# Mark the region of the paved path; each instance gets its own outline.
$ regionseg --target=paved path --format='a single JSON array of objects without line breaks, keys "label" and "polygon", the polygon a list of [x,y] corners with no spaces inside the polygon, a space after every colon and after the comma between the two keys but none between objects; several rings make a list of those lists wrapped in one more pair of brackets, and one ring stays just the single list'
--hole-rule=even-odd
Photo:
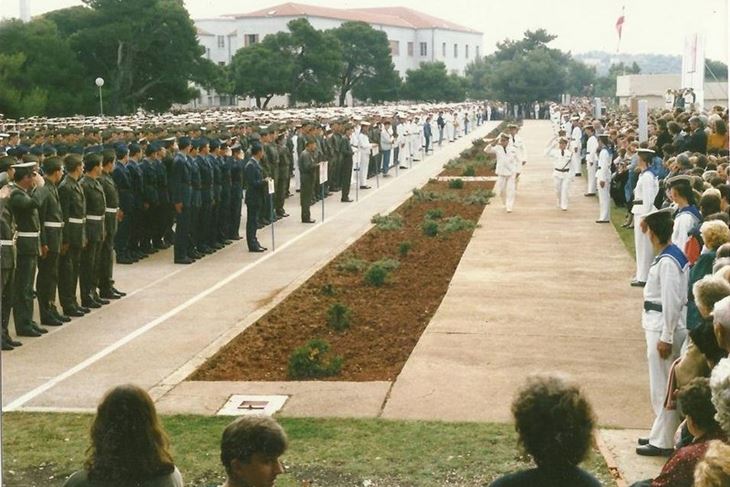
[{"label": "paved path", "polygon": [[549,122],[527,120],[522,132],[531,158],[520,181],[514,213],[507,214],[497,199],[486,208],[443,301],[395,383],[383,412],[385,418],[482,421],[510,421],[510,404],[517,387],[532,373],[555,371],[570,374],[585,387],[596,410],[600,424],[615,427],[647,428],[651,423],[644,339],[640,324],[641,291],[628,286],[634,265],[611,225],[597,225],[597,199],[584,197],[585,181],[577,178],[571,186],[570,209],[565,213],[556,208],[550,163],[541,150],[552,135]]},{"label": "paved path", "polygon": [[[117,288],[130,292],[127,297],[53,331],[43,337],[23,340],[24,346],[14,352],[2,354],[2,399],[5,409],[66,410],[86,410],[94,408],[105,390],[119,383],[134,382],[152,391],[154,398],[162,397],[193,370],[195,365],[214,352],[368,229],[372,214],[386,212],[406,199],[414,187],[419,187],[441,170],[443,164],[470,145],[473,137],[485,134],[498,124],[492,122],[434,154],[376,188],[360,192],[358,203],[344,204],[336,196],[326,199],[327,218],[324,224],[308,225],[299,223],[298,197],[289,198],[286,205],[291,217],[276,225],[277,251],[254,255],[247,252],[243,240],[190,266],[177,266],[172,263],[172,248],[131,266],[116,266]],[[370,414],[378,413],[389,387],[388,383],[372,383],[364,391],[377,390],[380,396]],[[259,231],[260,242],[271,249],[271,234],[269,228]],[[313,218],[321,219],[321,211],[318,205],[312,208]],[[331,395],[340,395],[343,390],[330,388]]]}]

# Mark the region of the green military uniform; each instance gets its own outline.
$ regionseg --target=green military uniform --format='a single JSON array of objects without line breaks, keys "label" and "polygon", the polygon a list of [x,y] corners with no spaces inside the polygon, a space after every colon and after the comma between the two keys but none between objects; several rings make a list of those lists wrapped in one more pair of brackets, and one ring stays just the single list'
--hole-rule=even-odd
[{"label": "green military uniform", "polygon": [[33,320],[33,286],[37,265],[37,260],[40,250],[39,240],[40,234],[40,223],[38,215],[38,202],[31,197],[31,192],[16,186],[12,190],[8,204],[13,215],[17,231],[16,249],[17,253],[15,279],[15,302],[13,308],[13,314],[16,331],[19,336],[38,336],[41,328]]},{"label": "green military uniform", "polygon": [[275,209],[278,216],[285,216],[287,215],[284,208],[285,201],[288,194],[289,181],[291,176],[290,172],[291,164],[291,155],[288,151],[285,143],[284,142],[276,144],[278,155],[278,173],[275,185],[275,190],[276,202]]},{"label": "green military uniform", "polygon": [[301,216],[302,222],[308,222],[312,221],[310,212],[316,180],[315,175],[317,172],[318,162],[315,162],[315,155],[307,150],[304,150],[301,154],[298,162],[300,174],[301,185],[300,194]]},{"label": "green military uniform", "polygon": [[[374,175],[379,172],[382,165],[382,153],[379,149],[377,155],[372,155],[372,150],[370,156],[368,173],[370,178]],[[381,130],[378,126],[374,124],[370,128],[368,136],[371,144],[375,144],[379,148],[380,146]]]},{"label": "green military uniform", "polygon": [[283,216],[283,199],[280,207],[278,195],[279,196],[281,184],[284,180],[280,178],[279,169],[280,164],[278,147],[275,142],[274,142],[264,144],[264,160],[268,168],[269,173],[274,182],[275,188],[275,192],[273,196],[274,200],[274,207],[275,215],[279,217]]},{"label": "green military uniform", "polygon": [[10,341],[9,332],[8,333],[10,316],[13,304],[14,288],[14,278],[16,259],[16,251],[14,238],[15,228],[13,216],[7,201],[3,201],[2,208],[2,212],[0,216],[0,261],[2,284],[2,300],[1,304],[2,310],[2,326],[3,344]]},{"label": "green military uniform", "polygon": [[63,216],[57,187],[50,179],[44,178],[45,182],[44,186],[36,189],[33,195],[38,204],[38,213],[41,224],[40,235],[40,243],[45,252],[38,261],[38,274],[36,280],[36,291],[39,307],[41,324],[59,324],[55,303],[59,277],[59,267],[61,247],[63,236]]},{"label": "green military uniform", "polygon": [[342,134],[339,134],[339,151],[341,159],[340,174],[339,182],[341,189],[341,201],[351,201],[349,196],[351,185],[353,169],[353,157],[354,153],[348,137]]},{"label": "green military uniform", "polygon": [[81,255],[79,281],[80,285],[82,306],[89,304],[93,306],[98,297],[96,286],[102,243],[105,238],[105,221],[106,203],[104,190],[100,182],[96,179],[85,175],[80,181],[80,185],[84,192],[86,203],[86,229],[87,243]]},{"label": "green military uniform", "polygon": [[59,271],[59,299],[65,315],[79,307],[76,295],[76,291],[79,278],[79,271],[81,251],[85,244],[85,230],[86,200],[83,190],[76,179],[67,175],[60,184],[58,190],[64,220],[63,235],[63,245],[67,247],[66,251],[62,253]]},{"label": "green military uniform", "polygon": [[104,238],[101,245],[97,276],[97,285],[103,297],[112,295],[113,283],[114,243],[117,230],[117,215],[119,204],[119,195],[114,181],[111,174],[102,173],[98,179],[104,193],[106,203],[104,225]]}]

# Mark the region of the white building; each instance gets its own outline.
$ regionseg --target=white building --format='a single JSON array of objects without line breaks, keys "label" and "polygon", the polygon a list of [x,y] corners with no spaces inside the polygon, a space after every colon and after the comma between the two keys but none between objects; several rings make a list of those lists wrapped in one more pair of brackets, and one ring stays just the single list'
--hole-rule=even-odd
[{"label": "white building", "polygon": [[[390,43],[393,62],[398,73],[404,78],[408,69],[417,69],[422,62],[442,61],[449,71],[464,74],[466,66],[483,53],[483,34],[478,31],[404,7],[342,9],[321,7],[295,3],[286,3],[265,9],[248,13],[229,15],[217,18],[195,20],[199,41],[206,49],[206,57],[221,65],[228,64],[238,49],[259,42],[267,35],[287,30],[287,23],[293,19],[306,18],[315,29],[322,30],[335,28],[348,21],[360,21],[368,23],[375,29],[385,32]],[[221,99],[214,93],[204,93],[195,105],[202,106],[233,104],[233,100]]]},{"label": "white building", "polygon": [[[626,75],[617,77],[616,95],[621,106],[631,107],[633,100],[647,100],[649,109],[658,108],[664,108],[664,97],[668,89],[676,90],[681,88],[681,74],[639,74],[637,75]],[[718,82],[704,81],[704,108],[709,109],[716,105],[728,106],[728,81]]]}]

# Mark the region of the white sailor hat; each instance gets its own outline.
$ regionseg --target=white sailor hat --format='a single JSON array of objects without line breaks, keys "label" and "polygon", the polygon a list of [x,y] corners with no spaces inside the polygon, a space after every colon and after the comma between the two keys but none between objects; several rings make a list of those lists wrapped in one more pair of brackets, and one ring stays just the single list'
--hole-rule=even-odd
[{"label": "white sailor hat", "polygon": [[502,138],[510,139],[511,137],[512,136],[504,132],[503,132],[499,134],[499,137]]},{"label": "white sailor hat", "polygon": [[35,166],[38,164],[35,162],[24,162],[22,163],[12,164],[11,167],[15,169],[26,168],[30,168]]},{"label": "white sailor hat", "polygon": [[577,115],[574,115],[570,117],[570,120],[578,120],[581,118]]},{"label": "white sailor hat", "polygon": [[639,153],[651,154],[655,154],[655,151],[651,149],[645,148],[640,148],[636,151]]}]

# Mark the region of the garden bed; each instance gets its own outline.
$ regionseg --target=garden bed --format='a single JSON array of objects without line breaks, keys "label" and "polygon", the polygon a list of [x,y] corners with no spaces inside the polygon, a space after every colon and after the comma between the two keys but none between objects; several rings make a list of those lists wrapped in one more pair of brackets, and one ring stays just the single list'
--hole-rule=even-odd
[{"label": "garden bed", "polygon": [[[494,167],[495,169],[496,161],[494,154],[488,154],[483,151],[487,144],[483,138],[479,138],[472,141],[472,146],[466,149],[456,158],[449,161],[444,166],[444,170],[437,176],[442,177],[488,177],[495,176]],[[503,121],[488,134],[485,139],[491,139],[496,137],[507,128],[508,121]]]},{"label": "garden bed", "polygon": [[[492,182],[466,182],[460,190],[453,183],[430,181],[388,217],[376,219],[377,225],[311,277],[302,285],[213,356],[191,376],[190,380],[229,381],[280,381],[296,379],[289,369],[289,362],[295,350],[315,339],[325,341],[330,349],[326,354],[341,358],[341,369],[328,377],[315,377],[326,380],[365,381],[391,381],[396,378],[447,291],[452,276],[471,237],[472,231],[491,195]],[[389,259],[377,267],[385,268],[385,281],[381,286],[373,285],[372,263]],[[318,359],[323,349],[310,349],[300,360]],[[335,313],[345,327],[332,327],[333,306],[340,313]],[[324,363],[338,362],[327,359]]]}]

